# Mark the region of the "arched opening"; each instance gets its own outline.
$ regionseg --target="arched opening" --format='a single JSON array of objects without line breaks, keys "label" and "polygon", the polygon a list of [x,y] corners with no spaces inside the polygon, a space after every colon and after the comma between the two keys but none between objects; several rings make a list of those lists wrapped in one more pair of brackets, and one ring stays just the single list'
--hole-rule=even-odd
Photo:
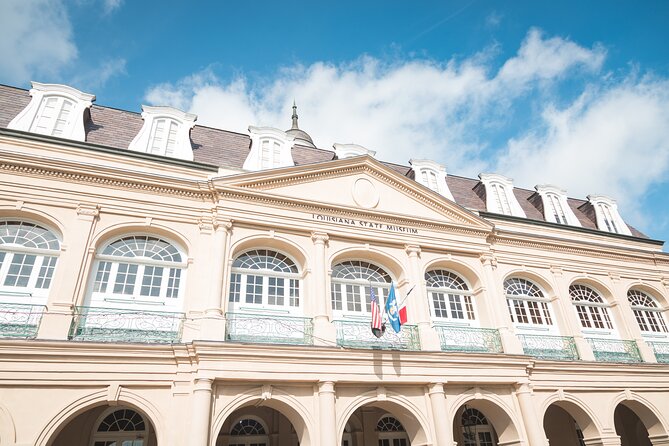
[{"label": "arched opening", "polygon": [[415,418],[407,411],[399,411],[394,404],[379,402],[358,407],[352,414],[347,422],[340,441],[341,446],[410,446],[413,438],[416,442],[418,436],[423,436],[421,427]]},{"label": "arched opening", "polygon": [[493,426],[486,416],[482,411],[465,404],[458,409],[454,420],[453,431],[454,440],[459,444],[467,446],[497,446],[499,441],[498,436]]},{"label": "arched opening", "polygon": [[546,437],[550,444],[554,444],[568,446],[585,446],[586,439],[599,437],[599,431],[590,416],[582,409],[573,403],[565,401],[560,401],[550,405],[544,414],[543,425]]},{"label": "arched opening", "polygon": [[669,439],[669,434],[655,412],[646,405],[636,400],[625,400],[617,405],[614,412],[614,421],[616,432],[621,437],[621,446],[651,446],[655,440],[662,442]]},{"label": "arched opening", "polygon": [[293,425],[287,417],[278,410],[267,406],[245,406],[234,411],[224,422],[215,441],[215,446],[296,446],[300,444],[298,435]]},{"label": "arched opening", "polygon": [[128,406],[109,406],[105,405],[90,409],[76,416],[64,426],[51,442],[48,442],[49,446],[157,446],[156,432],[149,418],[139,410]]}]

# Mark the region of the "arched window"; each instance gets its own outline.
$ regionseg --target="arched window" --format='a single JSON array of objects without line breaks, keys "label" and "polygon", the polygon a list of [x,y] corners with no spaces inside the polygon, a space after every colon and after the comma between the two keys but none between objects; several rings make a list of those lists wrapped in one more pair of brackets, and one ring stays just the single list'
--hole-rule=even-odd
[{"label": "arched window", "polygon": [[103,415],[103,419],[98,425],[97,429],[93,436],[93,441],[92,446],[114,446],[118,445],[131,446],[143,446],[148,444],[148,432],[147,424],[139,413],[131,409],[125,408],[115,409]]},{"label": "arched window", "polygon": [[426,272],[425,277],[430,304],[433,317],[439,320],[474,321],[476,318],[470,289],[464,280],[459,276],[452,272],[444,270],[434,270]]},{"label": "arched window", "polygon": [[409,444],[405,430],[401,423],[396,418],[386,415],[381,417],[377,423],[376,429],[379,433],[378,446],[408,446]]},{"label": "arched window", "polygon": [[491,191],[498,210],[501,213],[507,215],[511,215],[511,210],[506,191],[505,186],[497,183],[491,183]]},{"label": "arched window", "polygon": [[97,265],[92,286],[92,301],[109,305],[133,302],[137,304],[159,302],[173,309],[180,306],[186,264],[184,256],[177,247],[165,240],[147,235],[131,235],[113,241],[102,248],[96,255]]},{"label": "arched window", "polygon": [[570,296],[575,307],[582,327],[586,329],[613,330],[613,325],[608,310],[608,306],[601,295],[594,289],[586,285],[574,284],[569,287]]},{"label": "arched window", "polygon": [[300,307],[300,290],[301,282],[297,266],[294,261],[285,255],[275,251],[264,249],[257,249],[244,252],[233,261],[230,285],[229,304],[231,310],[256,309],[280,309],[295,313]]},{"label": "arched window", "polygon": [[607,204],[602,203],[598,203],[597,205],[602,216],[602,221],[604,222],[606,230],[613,233],[617,233],[619,232],[614,219],[610,206]]},{"label": "arched window", "polygon": [[472,408],[466,408],[466,405],[461,417],[461,431],[464,442],[462,443],[467,446],[497,446],[497,441],[496,434],[483,413],[476,409]]},{"label": "arched window", "polygon": [[259,421],[251,418],[246,418],[240,420],[233,425],[230,432],[229,446],[267,446],[269,443],[265,429]]},{"label": "arched window", "polygon": [[568,224],[567,218],[559,198],[557,194],[553,193],[546,193],[545,198],[547,199],[543,202],[549,207],[549,210],[552,215],[557,223],[564,224]]},{"label": "arched window", "polygon": [[23,221],[1,221],[0,226],[0,295],[5,299],[27,303],[43,303],[46,299],[52,280],[60,249],[60,243],[56,235],[49,230],[39,225]]},{"label": "arched window", "polygon": [[550,302],[543,292],[537,285],[530,281],[522,278],[509,278],[504,283],[504,289],[511,318],[513,322],[522,326],[542,326],[553,327],[553,320],[550,308]]},{"label": "arched window", "polygon": [[172,119],[166,118],[154,119],[152,126],[148,152],[165,156],[174,157],[176,148],[178,143],[177,137],[179,129],[179,123]]},{"label": "arched window", "polygon": [[667,326],[663,317],[661,309],[654,298],[647,294],[637,289],[632,289],[627,292],[627,297],[633,311],[638,324],[642,332],[651,333],[668,333]]},{"label": "arched window", "polygon": [[50,95],[43,98],[37,113],[30,128],[31,132],[54,136],[63,136],[66,130],[70,127],[73,116],[74,102],[64,97]]},{"label": "arched window", "polygon": [[335,312],[359,315],[366,315],[371,314],[370,292],[372,287],[381,308],[383,308],[385,298],[388,294],[392,280],[390,276],[385,270],[378,266],[365,261],[352,260],[340,263],[334,266],[332,270],[331,293],[331,302],[332,308]]}]

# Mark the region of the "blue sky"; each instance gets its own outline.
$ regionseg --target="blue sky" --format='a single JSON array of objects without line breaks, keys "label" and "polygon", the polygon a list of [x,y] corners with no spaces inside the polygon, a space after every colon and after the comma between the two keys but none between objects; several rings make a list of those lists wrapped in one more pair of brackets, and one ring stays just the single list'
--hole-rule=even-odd
[{"label": "blue sky", "polygon": [[291,102],[297,99],[301,125],[321,148],[352,141],[375,151],[380,159],[406,164],[409,156],[434,159],[444,164],[449,173],[474,177],[480,172],[496,172],[513,178],[517,186],[531,188],[536,184],[556,184],[578,199],[590,194],[605,194],[617,199],[624,218],[653,238],[669,240],[669,1],[463,1],[213,2],[93,0],[7,0],[0,3],[0,82],[28,88],[30,80],[65,83],[96,95],[98,104],[139,111],[141,104],[168,104],[196,113],[201,124],[241,131],[254,124],[288,128]]}]

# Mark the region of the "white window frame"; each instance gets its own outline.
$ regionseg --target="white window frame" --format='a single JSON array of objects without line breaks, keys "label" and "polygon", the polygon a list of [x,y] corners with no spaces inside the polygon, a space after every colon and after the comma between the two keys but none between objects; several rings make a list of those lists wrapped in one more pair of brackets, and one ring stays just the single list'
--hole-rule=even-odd
[{"label": "white window frame", "polygon": [[[242,445],[247,446],[259,444],[263,444],[266,446],[270,446],[269,435],[269,431],[265,422],[260,417],[249,415],[237,419],[231,425],[230,433],[228,435],[228,445]],[[261,425],[265,433],[256,435],[233,435],[232,431],[237,423],[247,419],[252,420]]]},{"label": "white window frame", "polygon": [[[126,309],[130,306],[134,308],[151,311],[172,312],[180,312],[183,306],[185,286],[187,275],[187,258],[183,249],[176,243],[163,237],[148,233],[131,233],[116,237],[102,244],[96,255],[89,281],[89,306],[99,308]],[[160,240],[174,247],[181,257],[181,261],[169,261],[153,259],[146,257],[125,257],[103,254],[104,250],[110,245],[128,237],[148,237]],[[119,268],[121,264],[135,266],[137,267],[133,284],[133,290],[132,294],[114,292],[119,274]],[[163,268],[160,284],[160,292],[158,296],[142,295],[144,275],[147,269],[152,267]],[[180,271],[178,279],[179,283],[176,292],[177,296],[167,297],[172,269]],[[106,276],[105,282],[106,286],[104,290],[96,291],[98,279],[102,279],[102,275]],[[101,265],[106,262],[111,265],[107,273],[101,269]]]},{"label": "white window frame", "polygon": [[[27,106],[8,124],[7,128],[59,137],[85,142],[85,133],[84,112],[90,107],[95,99],[94,95],[82,92],[71,87],[59,84],[48,84],[33,82],[30,92],[31,100]],[[58,107],[51,123],[43,130],[39,130],[36,126],[43,114],[47,100],[57,98]],[[55,135],[54,132],[64,101],[70,101],[72,105],[67,123]]]},{"label": "white window frame", "polygon": [[[292,155],[292,148],[295,137],[290,135],[285,132],[275,128],[249,126],[249,130],[251,141],[251,146],[250,151],[243,165],[243,169],[251,171],[256,171],[274,168],[287,167],[295,165]],[[264,150],[265,146],[269,148],[268,156],[264,156]]]},{"label": "white window frame", "polygon": [[[0,302],[7,303],[16,303],[32,305],[42,305],[46,304],[50,289],[54,280],[62,243],[56,232],[40,223],[22,219],[6,219],[0,223],[24,223],[30,225],[34,225],[47,232],[58,242],[58,249],[52,249],[28,247],[18,244],[0,244],[0,250],[4,255],[0,268]],[[12,262],[19,255],[35,256],[35,260],[30,270],[27,286],[5,285]],[[43,266],[51,269],[50,275],[44,277],[49,280],[49,286],[45,288],[35,288]],[[47,266],[44,261],[48,259],[55,259],[52,266]]]},{"label": "white window frame", "polygon": [[[441,268],[429,269],[425,274],[426,287],[430,309],[433,321],[436,324],[460,325],[474,327],[479,327],[479,321],[475,300],[469,284],[464,278],[455,272]],[[461,281],[463,285],[466,289],[438,287],[428,285],[430,273],[440,273],[444,272],[454,276]],[[438,316],[435,306],[435,298],[438,295],[443,295],[445,307],[448,317]],[[459,306],[459,312],[462,312],[463,318],[453,317],[454,310],[453,305]]]},{"label": "white window frame", "polygon": [[454,202],[453,196],[446,182],[447,173],[444,166],[434,161],[425,159],[411,159],[410,162],[415,175],[415,181]]},{"label": "white window frame", "polygon": [[[487,424],[479,424],[473,425],[471,429],[474,429],[475,443],[476,446],[481,446],[481,440],[478,434],[481,433],[485,434],[485,433],[489,434],[493,445],[497,445],[497,436],[492,425],[490,423],[484,413],[477,409],[471,408],[472,410],[476,410],[485,420]],[[465,440],[466,428],[463,424],[462,419],[465,411],[463,410],[459,417],[460,421],[460,435],[464,445],[465,444],[472,444],[470,439],[468,443],[466,439]]]},{"label": "white window frame", "polygon": [[[409,438],[404,427],[398,419],[391,414],[387,413],[378,418],[375,428],[377,431],[378,437],[377,444],[380,446],[390,446],[403,445],[409,446],[410,444]],[[395,420],[402,428],[402,430],[392,431],[382,431],[378,430],[378,423],[384,418],[391,418]]]},{"label": "white window frame", "polygon": [[[150,440],[149,429],[150,422],[147,417],[138,411],[132,408],[123,406],[112,406],[104,411],[93,426],[95,427],[91,438],[90,446],[95,446],[96,442],[104,442],[115,441],[117,445],[121,445],[128,441],[132,441],[131,446],[148,446]],[[120,410],[130,410],[141,416],[145,429],[142,431],[121,431],[97,432],[101,424],[110,414]]]},{"label": "white window frame", "polygon": [[356,156],[362,156],[367,155],[371,157],[375,157],[376,151],[370,150],[360,145],[354,144],[348,144],[334,143],[333,146],[337,159],[344,159]]},{"label": "white window frame", "polygon": [[521,207],[513,192],[514,188],[512,179],[503,176],[498,174],[494,174],[480,173],[479,177],[486,190],[486,208],[488,212],[496,213],[526,218],[526,214]]},{"label": "white window frame", "polygon": [[[359,262],[373,266],[384,273],[391,280],[387,282],[373,281],[360,278],[354,279],[331,277],[330,304],[333,314],[334,319],[352,319],[369,321],[371,317],[371,307],[370,294],[367,289],[372,287],[382,315],[385,307],[385,300],[388,296],[393,279],[389,272],[382,266],[364,259],[347,259],[337,263],[332,267],[348,262]],[[351,297],[356,297],[356,291],[360,299],[360,311],[348,309],[349,295],[351,292]],[[335,295],[340,293],[341,303],[341,309],[335,308]],[[350,300],[356,305],[355,299]]]},{"label": "white window frame", "polygon": [[601,195],[588,195],[587,198],[594,208],[596,217],[597,226],[599,230],[606,232],[627,235],[632,235],[631,231],[622,218],[619,213],[616,201],[609,197]]},{"label": "white window frame", "polygon": [[544,211],[544,217],[546,221],[561,224],[575,226],[581,226],[580,222],[569,205],[567,196],[565,191],[556,186],[548,185],[538,185],[534,188],[540,196],[542,200]]},{"label": "white window frame", "polygon": [[[521,276],[511,276],[504,280],[504,292],[510,317],[516,328],[522,331],[537,333],[535,332],[544,332],[541,334],[554,335],[559,335],[559,330],[552,305],[551,299],[547,297],[546,291],[538,284],[534,281]],[[507,292],[507,283],[514,280],[526,282],[537,289],[541,297],[528,294],[512,294]],[[521,305],[523,309],[528,322],[522,322],[518,320],[517,313],[517,305]],[[533,316],[533,311],[537,312],[541,323],[534,322],[536,315]],[[532,308],[530,303],[536,303],[536,307]]]},{"label": "white window frame", "polygon": [[[144,123],[139,132],[131,142],[128,147],[129,150],[193,161],[193,154],[190,136],[190,131],[195,125],[197,119],[197,115],[184,112],[175,108],[164,106],[152,106],[142,105],[142,116]],[[158,154],[154,149],[154,145],[157,126],[161,121],[166,123],[166,127],[164,140],[159,147]],[[169,128],[173,123],[177,126],[176,132],[174,136],[174,147],[168,152]]]},{"label": "white window frame", "polygon": [[[231,270],[229,295],[227,305],[228,311],[235,313],[259,312],[264,313],[271,312],[294,316],[302,316],[304,307],[303,300],[303,272],[301,272],[299,263],[291,256],[279,250],[268,248],[253,248],[240,253],[232,263],[247,253],[266,251],[283,256],[293,264],[297,272],[286,272],[267,269],[255,269],[232,266]],[[247,296],[250,276],[261,278],[261,303],[247,302]],[[283,279],[283,304],[271,304],[269,300],[271,283],[273,279]],[[298,298],[298,305],[291,305],[291,299]],[[291,295],[291,290],[297,289],[297,296]],[[239,283],[235,279],[235,275],[239,275]],[[293,287],[293,281],[297,281],[297,287]],[[239,301],[234,300],[237,292]],[[237,291],[237,283],[239,286]]]},{"label": "white window frame", "polygon": [[[627,293],[627,298],[633,312],[635,319],[643,337],[650,338],[669,338],[669,326],[664,316],[664,312],[657,299],[649,293],[636,288],[630,288]],[[652,305],[639,305],[632,302],[632,294],[641,294],[640,298],[645,298],[650,301]],[[648,328],[654,324],[650,320],[656,317],[655,324],[659,327],[659,331],[644,329],[644,325]]]},{"label": "white window frame", "polygon": [[[595,287],[582,283],[574,283],[569,286],[569,296],[582,332],[587,337],[591,337],[611,339],[619,339],[619,337],[614,318],[609,309],[612,307],[607,302],[602,293]],[[597,303],[582,300],[574,301],[574,297],[572,291],[572,287],[578,287],[589,288],[602,301]],[[583,312],[592,327],[585,326],[578,309],[578,306],[586,307]],[[599,314],[604,326],[603,328],[595,327],[597,321],[593,317],[593,312]]]}]

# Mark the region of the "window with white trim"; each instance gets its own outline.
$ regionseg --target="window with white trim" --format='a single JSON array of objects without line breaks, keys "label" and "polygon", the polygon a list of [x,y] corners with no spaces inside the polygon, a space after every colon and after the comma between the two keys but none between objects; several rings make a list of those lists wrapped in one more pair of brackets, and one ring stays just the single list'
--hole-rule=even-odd
[{"label": "window with white trim", "polygon": [[269,443],[269,438],[263,425],[258,420],[251,418],[245,418],[236,422],[231,428],[228,446],[267,446]]},{"label": "window with white trim", "polygon": [[507,215],[511,215],[511,208],[508,199],[506,190],[503,184],[493,183],[489,186],[494,199],[497,206],[497,210],[501,213]]},{"label": "window with white trim", "polygon": [[444,166],[428,159],[411,159],[410,163],[414,172],[415,181],[451,200],[454,200],[446,182],[446,178],[447,174]]},{"label": "window with white trim", "polygon": [[583,329],[597,330],[604,331],[614,329],[611,318],[609,314],[609,306],[598,291],[591,287],[579,284],[573,284],[569,286],[569,293]]},{"label": "window with white trim", "polygon": [[395,418],[389,415],[385,415],[379,419],[377,423],[376,429],[378,433],[378,446],[409,446],[409,440],[404,428],[400,422]]},{"label": "window with white trim", "polygon": [[668,332],[667,325],[662,314],[662,310],[655,299],[644,292],[637,289],[630,289],[627,294],[627,297],[639,326],[643,333],[665,334]]},{"label": "window with white trim", "polygon": [[170,107],[164,106],[150,106],[142,105],[142,118],[144,122],[143,126],[128,146],[129,150],[187,160],[193,160],[193,153],[190,135],[191,130],[195,125],[198,116]]},{"label": "window with white trim", "polygon": [[381,267],[362,260],[350,260],[334,265],[332,269],[331,290],[331,304],[333,311],[336,315],[348,315],[371,316],[371,306],[370,293],[373,288],[380,309],[384,309],[384,300],[389,292],[392,280],[389,274]]},{"label": "window with white trim", "polygon": [[606,230],[609,232],[617,233],[619,232],[612,214],[610,206],[602,203],[598,203],[597,206],[603,217],[603,221],[605,225]]},{"label": "window with white trim", "polygon": [[514,323],[522,327],[542,327],[553,329],[554,325],[553,320],[550,302],[543,291],[534,283],[526,279],[514,277],[504,281],[504,288],[508,307],[511,318]]},{"label": "window with white trim", "polygon": [[51,95],[44,97],[30,129],[31,132],[54,136],[63,136],[64,132],[71,124],[72,115],[74,107],[74,102],[64,97]]},{"label": "window with white trim", "polygon": [[106,244],[96,255],[96,265],[92,283],[92,294],[91,305],[96,306],[120,304],[160,305],[173,310],[180,309],[185,276],[186,260],[182,252],[170,242],[150,235],[129,235]]},{"label": "window with white trim", "polygon": [[261,169],[275,168],[281,166],[281,144],[279,141],[272,139],[266,138],[261,140]]},{"label": "window with white trim", "polygon": [[292,155],[292,149],[296,137],[276,128],[248,126],[251,140],[251,148],[243,165],[243,169],[251,171],[256,171],[265,169],[291,166],[295,165]]},{"label": "window with white trim", "polygon": [[149,443],[149,430],[145,421],[141,415],[132,409],[126,408],[114,408],[105,412],[93,436],[91,446],[143,446]]},{"label": "window with white trim", "polygon": [[177,136],[179,129],[179,123],[173,119],[165,118],[160,118],[153,121],[149,146],[149,153],[173,157],[174,157],[177,144]]},{"label": "window with white trim", "polygon": [[476,322],[476,318],[473,301],[472,294],[468,285],[461,277],[451,271],[441,270],[432,270],[425,273],[425,277],[431,312],[435,320],[444,322],[448,321],[468,323]]},{"label": "window with white trim", "polygon": [[544,196],[546,196],[545,205],[548,205],[549,211],[552,215],[556,222],[562,224],[568,224],[566,215],[559,198],[557,194],[553,193],[548,193]]},{"label": "window with white trim", "polygon": [[16,220],[0,221],[0,295],[3,301],[11,300],[16,303],[45,303],[53,277],[60,251],[60,242],[58,238],[52,231],[34,223]]},{"label": "window with white trim", "polygon": [[269,249],[255,249],[243,253],[235,259],[232,266],[229,295],[229,311],[258,310],[279,310],[290,313],[300,313],[301,303],[300,299],[301,291],[301,278],[295,261],[283,254]]},{"label": "window with white trim", "polygon": [[632,235],[630,228],[625,223],[619,213],[617,203],[611,198],[601,195],[588,195],[589,203],[594,207],[597,225],[599,230],[617,234]]},{"label": "window with white trim", "polygon": [[490,212],[526,218],[526,214],[515,196],[514,191],[513,180],[498,174],[482,173],[478,175],[485,189],[486,201],[486,210]]},{"label": "window with white trim", "polygon": [[462,413],[460,421],[462,437],[464,446],[497,446],[497,436],[494,430],[483,413],[476,409],[472,408],[466,408]]}]

